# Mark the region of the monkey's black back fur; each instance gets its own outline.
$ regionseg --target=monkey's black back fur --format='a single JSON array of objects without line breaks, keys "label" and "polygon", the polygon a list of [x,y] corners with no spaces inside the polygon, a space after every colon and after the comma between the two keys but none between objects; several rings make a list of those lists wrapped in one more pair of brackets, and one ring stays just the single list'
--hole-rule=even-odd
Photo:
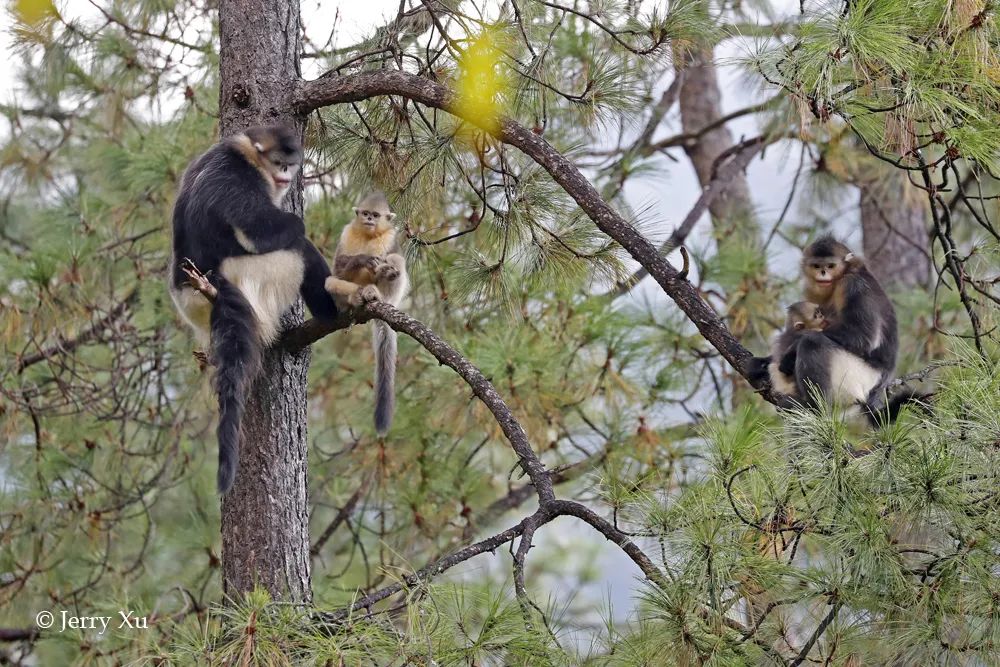
[{"label": "monkey's black back fur", "polygon": [[877,280],[866,267],[861,266],[854,269],[842,278],[845,291],[844,307],[841,312],[821,334],[858,357],[882,373],[880,381],[869,394],[869,402],[876,406],[881,404],[884,391],[894,372],[898,353],[898,327],[894,307]]},{"label": "monkey's black back fur", "polygon": [[267,187],[259,171],[232,145],[224,140],[195,160],[185,173],[173,212],[173,239],[174,261],[172,276],[174,287],[183,287],[186,277],[179,267],[181,259],[190,258],[202,273],[216,272],[224,259],[250,254],[236,240],[235,229],[239,229],[253,242],[258,253],[301,247],[305,232],[304,224],[298,216],[281,210],[271,202]]}]

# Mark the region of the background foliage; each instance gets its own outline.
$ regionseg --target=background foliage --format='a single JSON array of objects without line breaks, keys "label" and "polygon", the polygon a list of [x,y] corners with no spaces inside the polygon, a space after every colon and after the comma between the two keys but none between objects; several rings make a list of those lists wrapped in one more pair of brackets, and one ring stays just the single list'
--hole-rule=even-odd
[{"label": "background foliage", "polygon": [[[828,212],[877,182],[904,175],[924,233],[911,239],[932,278],[927,283],[889,283],[902,322],[901,374],[940,361],[933,409],[872,433],[831,412],[774,414],[719,357],[664,294],[643,284],[627,292],[634,264],[534,162],[449,115],[393,97],[325,108],[309,118],[306,223],[312,240],[331,253],[356,199],[374,184],[386,190],[400,215],[414,288],[405,310],[437,331],[493,380],[565,496],[580,500],[629,534],[662,569],[663,581],[628,581],[597,604],[615,568],[641,576],[625,559],[559,519],[528,561],[529,612],[514,594],[506,546],[346,624],[318,627],[312,611],[271,603],[260,593],[223,608],[217,573],[220,559],[211,389],[164,290],[170,209],[182,169],[217,138],[217,39],[211,3],[120,0],[81,14],[58,4],[36,14],[12,5],[19,96],[1,109],[8,123],[0,161],[0,306],[3,310],[0,424],[0,624],[25,635],[0,644],[0,660],[16,664],[207,664],[569,664],[997,664],[1000,621],[998,460],[1000,389],[996,365],[1000,61],[995,3],[970,0],[807,2],[790,12],[766,2],[570,3],[414,3],[360,44],[305,41],[306,64],[347,72],[397,67],[478,91],[583,167],[605,198],[652,240],[663,243],[673,230],[629,192],[640,182],[670,189],[668,160],[691,161],[705,187],[722,172],[719,140],[737,157],[751,145],[721,130],[737,119],[753,118],[763,146],[802,156],[793,191],[774,213],[740,195],[741,169],[687,241],[692,280],[747,347],[760,352],[796,293],[794,251],[823,228],[854,233]],[[466,386],[410,339],[402,336],[396,425],[383,442],[373,435],[369,333],[359,326],[314,344],[310,383],[311,494],[315,608],[333,611],[448,552],[511,526],[533,502],[498,425]],[[713,120],[687,115],[684,104],[711,100],[712,89],[695,87],[713,51],[736,46],[749,106]],[[104,616],[128,608],[150,617],[150,631],[31,633],[31,621],[41,608]],[[475,58],[486,42],[498,59],[493,70]]]}]

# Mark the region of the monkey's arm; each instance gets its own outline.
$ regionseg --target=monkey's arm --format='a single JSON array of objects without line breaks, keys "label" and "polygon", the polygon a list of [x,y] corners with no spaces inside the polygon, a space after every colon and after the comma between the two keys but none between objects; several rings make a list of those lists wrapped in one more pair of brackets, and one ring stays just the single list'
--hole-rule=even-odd
[{"label": "monkey's arm", "polygon": [[331,295],[325,288],[326,280],[332,275],[325,259],[316,247],[307,239],[303,237],[301,245],[301,251],[305,267],[303,281],[299,292],[313,316],[322,319],[333,319],[337,314],[337,308]]},{"label": "monkey's arm", "polygon": [[766,357],[753,357],[749,360],[747,368],[748,378],[754,385],[764,381],[768,377],[769,373],[768,368],[772,359],[771,355]]},{"label": "monkey's arm", "polygon": [[788,350],[781,358],[779,363],[778,370],[783,374],[793,376],[795,372],[795,368],[797,356],[797,346],[793,345]]},{"label": "monkey's arm", "polygon": [[863,276],[850,274],[844,277],[843,308],[822,332],[826,337],[853,354],[866,358],[872,350],[872,343],[879,338],[882,319],[876,295],[873,290],[881,290],[877,285],[868,285]]},{"label": "monkey's arm", "polygon": [[373,282],[375,277],[374,273],[381,261],[377,256],[366,254],[351,255],[337,254],[334,261],[334,273],[337,277],[354,282],[362,282],[369,283]]},{"label": "monkey's arm", "polygon": [[257,254],[263,254],[284,249],[297,248],[305,236],[305,228],[302,219],[297,215],[284,211],[277,207],[268,199],[248,193],[241,199],[233,202],[233,197],[221,198],[213,207],[213,212],[234,230],[240,243],[247,251]]}]

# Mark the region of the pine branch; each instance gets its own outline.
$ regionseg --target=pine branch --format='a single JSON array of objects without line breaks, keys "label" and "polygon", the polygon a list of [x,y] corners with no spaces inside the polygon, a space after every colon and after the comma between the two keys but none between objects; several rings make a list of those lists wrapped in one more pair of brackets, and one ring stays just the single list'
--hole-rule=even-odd
[{"label": "pine branch", "polygon": [[112,308],[107,314],[72,338],[65,338],[59,336],[56,343],[42,349],[38,352],[21,358],[16,362],[14,369],[16,374],[21,374],[26,368],[60,354],[67,354],[73,352],[77,347],[94,339],[105,329],[110,326],[121,317],[127,310],[128,306],[135,302],[138,296],[138,287],[127,294],[125,298]]},{"label": "pine branch", "polygon": [[[520,150],[545,169],[560,186],[567,192],[602,231],[621,245],[654,279],[685,313],[706,340],[713,345],[734,369],[749,380],[749,362],[753,355],[737,341],[720,318],[700,296],[697,289],[666,260],[652,244],[607,203],[573,163],[541,137],[508,118],[499,118],[496,138]],[[301,82],[291,104],[296,112],[305,115],[323,106],[357,101],[383,95],[400,95],[413,101],[450,112],[479,127],[485,126],[484,119],[464,114],[455,106],[453,93],[446,87],[417,75],[390,69],[342,76],[325,76],[313,81]],[[769,385],[764,379],[754,385],[767,400],[774,401]]]},{"label": "pine branch", "polygon": [[554,499],[554,494],[549,474],[532,449],[525,431],[490,381],[483,375],[481,371],[424,324],[384,302],[372,302],[343,314],[332,322],[309,321],[297,328],[286,333],[282,343],[288,348],[299,349],[334,331],[375,318],[382,320],[395,330],[408,335],[422,345],[442,364],[451,367],[469,385],[475,395],[484,403],[494,416],[518,457],[522,468],[530,479],[541,502]]}]

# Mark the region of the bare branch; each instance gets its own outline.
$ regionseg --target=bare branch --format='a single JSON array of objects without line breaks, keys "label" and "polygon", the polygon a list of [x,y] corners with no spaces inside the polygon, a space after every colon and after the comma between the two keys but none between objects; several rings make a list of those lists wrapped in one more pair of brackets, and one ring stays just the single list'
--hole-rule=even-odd
[{"label": "bare branch", "polygon": [[525,431],[494,387],[481,371],[442,339],[427,326],[384,302],[372,302],[343,315],[333,322],[320,322],[312,319],[299,328],[288,332],[284,344],[293,348],[300,348],[313,342],[326,334],[354,323],[368,321],[374,317],[384,321],[395,330],[408,335],[430,352],[439,362],[452,368],[469,385],[473,392],[491,411],[520,460],[520,465],[530,479],[541,502],[554,499],[552,483],[548,473],[532,449]]}]

